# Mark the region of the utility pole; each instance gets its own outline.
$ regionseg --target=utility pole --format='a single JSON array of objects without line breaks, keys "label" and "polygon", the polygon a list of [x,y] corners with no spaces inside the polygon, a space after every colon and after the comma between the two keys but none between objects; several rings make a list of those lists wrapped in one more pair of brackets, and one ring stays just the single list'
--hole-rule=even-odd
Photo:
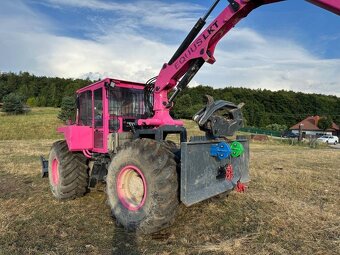
[{"label": "utility pole", "polygon": [[299,129],[299,134],[298,141],[301,142],[303,137],[302,136],[302,130],[303,132],[302,127],[305,125],[301,123],[300,122]]}]

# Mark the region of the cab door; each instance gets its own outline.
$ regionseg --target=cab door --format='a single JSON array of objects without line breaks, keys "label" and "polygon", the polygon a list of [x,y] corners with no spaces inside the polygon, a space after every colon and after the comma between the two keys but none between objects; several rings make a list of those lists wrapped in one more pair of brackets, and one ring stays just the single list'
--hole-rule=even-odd
[{"label": "cab door", "polygon": [[104,148],[104,114],[103,93],[103,88],[100,88],[93,91],[93,117],[94,137],[94,149],[99,152],[101,152]]}]

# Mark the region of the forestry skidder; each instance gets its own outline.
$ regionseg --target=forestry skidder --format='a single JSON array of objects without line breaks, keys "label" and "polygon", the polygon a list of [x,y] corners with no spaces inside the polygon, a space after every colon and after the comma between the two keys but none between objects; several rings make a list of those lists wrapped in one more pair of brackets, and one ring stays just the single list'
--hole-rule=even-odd
[{"label": "forestry skidder", "polygon": [[[176,97],[189,83],[206,61],[211,64],[215,63],[214,53],[216,45],[226,33],[253,10],[263,4],[278,2],[278,0],[229,0],[229,4],[209,26],[199,35],[206,23],[206,20],[218,3],[217,0],[204,17],[199,20],[169,62],[164,64],[158,76],[151,79],[145,84],[108,78],[77,91],[77,113],[76,124],[59,128],[58,131],[64,133],[65,141],[59,141],[53,144],[48,161],[48,174],[53,195],[58,199],[70,199],[82,196],[99,182],[105,182],[109,204],[117,221],[129,230],[150,233],[158,231],[168,226],[174,221],[178,204],[181,202],[188,206],[225,192],[235,189],[243,192],[245,183],[249,181],[248,173],[249,153],[248,140],[242,139],[230,140],[226,138],[232,136],[243,124],[241,106],[225,101],[215,101],[207,95],[207,105],[192,118],[206,135],[201,137],[191,137],[189,141],[182,121],[174,120],[169,113]],[[340,10],[339,0],[313,0],[314,3],[339,14]],[[180,137],[179,146],[166,138],[174,133]],[[173,91],[169,99],[168,94]]]}]

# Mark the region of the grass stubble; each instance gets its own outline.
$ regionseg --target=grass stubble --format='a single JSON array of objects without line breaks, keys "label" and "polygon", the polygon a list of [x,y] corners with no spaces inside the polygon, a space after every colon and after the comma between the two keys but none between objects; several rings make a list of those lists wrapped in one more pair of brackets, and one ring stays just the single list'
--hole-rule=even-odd
[{"label": "grass stubble", "polygon": [[[331,149],[314,149],[270,143],[251,143],[251,164],[250,168],[252,181],[246,193],[241,194],[233,192],[226,198],[214,198],[188,208],[181,206],[175,224],[170,228],[152,236],[136,236],[121,229],[110,216],[105,194],[101,189],[93,191],[82,198],[64,202],[55,201],[49,190],[48,179],[40,179],[40,167],[39,156],[48,154],[51,145],[58,137],[54,136],[49,139],[37,139],[34,131],[30,133],[33,138],[18,133],[16,141],[14,133],[24,129],[14,125],[10,131],[14,139],[3,139],[6,134],[2,133],[0,143],[0,254],[170,254],[340,254],[340,218],[339,211],[340,151]],[[52,119],[53,109],[39,110],[40,114]],[[199,134],[198,130],[188,121],[190,134]],[[37,121],[36,117],[27,116],[26,124]],[[47,138],[43,127],[39,132],[42,138]],[[49,129],[59,123],[55,121],[45,132],[52,133]],[[0,116],[0,126],[4,126],[2,120],[7,117]]]}]

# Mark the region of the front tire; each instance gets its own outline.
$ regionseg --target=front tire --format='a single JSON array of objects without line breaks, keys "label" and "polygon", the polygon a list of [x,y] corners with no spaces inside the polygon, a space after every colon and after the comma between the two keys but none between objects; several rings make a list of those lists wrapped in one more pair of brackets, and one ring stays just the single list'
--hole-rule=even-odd
[{"label": "front tire", "polygon": [[59,200],[72,199],[83,196],[86,193],[88,184],[88,173],[87,171],[88,167],[86,163],[86,157],[82,153],[74,152],[70,152],[67,145],[66,141],[56,141],[52,146],[49,157],[49,164],[48,168],[50,187],[53,195]]},{"label": "front tire", "polygon": [[171,225],[175,218],[179,202],[178,195],[178,184],[175,157],[169,148],[156,141],[148,139],[140,139],[127,144],[117,153],[110,164],[107,177],[107,189],[108,199],[111,210],[117,221],[129,231],[141,232],[145,234],[153,233],[163,229]]}]

